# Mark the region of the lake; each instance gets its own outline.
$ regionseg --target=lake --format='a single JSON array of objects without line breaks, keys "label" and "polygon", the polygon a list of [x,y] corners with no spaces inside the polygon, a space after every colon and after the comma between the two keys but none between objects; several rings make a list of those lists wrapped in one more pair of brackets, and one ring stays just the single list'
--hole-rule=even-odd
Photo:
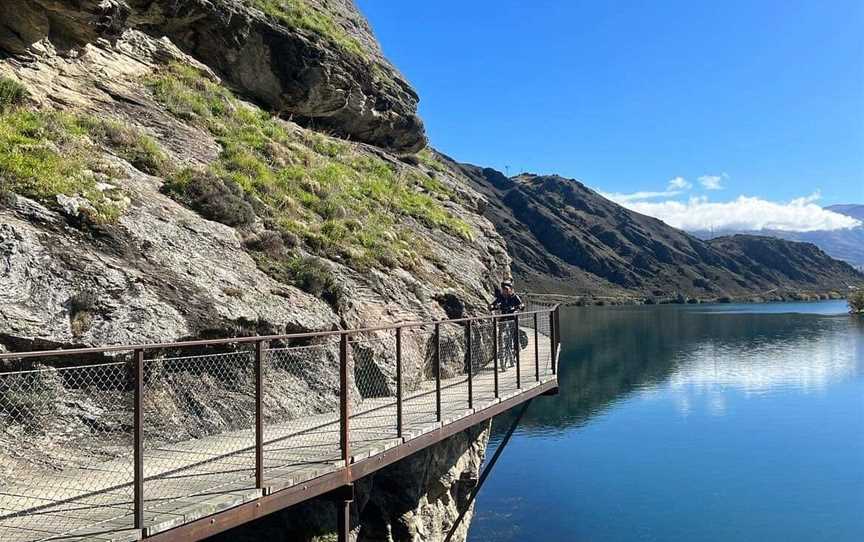
[{"label": "lake", "polygon": [[[478,496],[469,541],[724,541],[733,540],[784,541],[864,541],[864,318],[847,315],[845,301],[801,303],[561,308],[562,347],[559,396],[536,398]],[[516,414],[512,412],[496,419],[487,460]]]}]

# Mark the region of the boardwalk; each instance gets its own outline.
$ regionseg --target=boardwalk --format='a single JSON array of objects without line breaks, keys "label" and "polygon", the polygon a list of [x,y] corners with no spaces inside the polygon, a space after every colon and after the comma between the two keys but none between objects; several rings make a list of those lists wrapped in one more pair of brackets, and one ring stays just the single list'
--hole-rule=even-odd
[{"label": "boardwalk", "polygon": [[[166,365],[180,359],[186,372],[191,361],[235,368],[250,360],[261,359],[258,395],[261,410],[243,423],[218,432],[210,431],[185,439],[146,438],[141,431],[140,461],[135,454],[115,453],[113,460],[93,461],[91,456],[64,458],[61,468],[13,468],[0,479],[0,541],[25,542],[42,540],[99,541],[197,539],[277,509],[330,491],[541,393],[558,388],[554,370],[556,344],[548,313],[524,316],[520,334],[502,333],[509,322],[473,321],[465,344],[471,346],[454,354],[467,360],[457,375],[414,379],[409,385],[402,374],[408,334],[414,330],[401,330],[393,345],[389,336],[366,340],[396,347],[396,390],[381,386],[383,391],[368,393],[380,372],[366,378],[358,368],[360,353],[370,356],[374,345],[345,341],[345,351],[353,351],[355,368],[352,382],[343,381],[339,395],[346,400],[327,403],[340,408],[283,420],[265,413],[268,405],[287,398],[267,395],[268,376],[277,374],[278,364],[320,346],[308,346],[268,350],[258,358],[234,353],[155,359],[150,363]],[[148,397],[157,402],[162,395],[155,365],[149,368],[138,411],[126,410],[142,426]],[[496,343],[520,336],[519,365],[499,370],[514,353]],[[0,375],[0,394],[14,390],[10,380],[25,375],[32,382],[35,371]],[[134,447],[127,427],[123,438],[116,439],[118,448]],[[445,354],[437,334],[434,354],[439,367]],[[110,363],[90,370],[108,374]],[[355,385],[357,397],[343,391]],[[342,409],[349,409],[347,424],[342,419]],[[104,431],[94,436],[117,438]],[[6,419],[4,431],[15,430]],[[0,450],[13,455],[16,450]]]}]

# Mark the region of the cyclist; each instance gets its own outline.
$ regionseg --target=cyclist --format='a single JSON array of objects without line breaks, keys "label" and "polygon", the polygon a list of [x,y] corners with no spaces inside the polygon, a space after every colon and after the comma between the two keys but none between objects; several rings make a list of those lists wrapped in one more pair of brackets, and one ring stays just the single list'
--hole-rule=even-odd
[{"label": "cyclist", "polygon": [[[515,366],[516,361],[515,340],[518,331],[516,328],[517,323],[515,318],[511,319],[508,318],[499,320],[499,350],[502,354],[502,372],[506,370],[508,366]],[[490,307],[490,310],[498,311],[502,314],[511,314],[523,311],[525,307],[521,299],[515,292],[512,281],[508,280],[502,281],[500,290],[496,292],[495,300]]]}]

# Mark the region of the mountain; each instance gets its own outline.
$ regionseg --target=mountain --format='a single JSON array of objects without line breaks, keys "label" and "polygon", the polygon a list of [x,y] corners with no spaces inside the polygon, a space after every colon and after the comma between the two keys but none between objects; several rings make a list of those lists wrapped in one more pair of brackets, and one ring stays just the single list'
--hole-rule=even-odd
[{"label": "mountain", "polygon": [[864,222],[864,205],[858,204],[839,204],[830,206],[825,209],[838,213],[843,214]]},{"label": "mountain", "polygon": [[486,213],[506,239],[513,262],[513,271],[525,289],[586,294],[602,297],[634,296],[666,298],[681,295],[704,298],[738,298],[758,296],[794,297],[802,293],[846,292],[851,285],[864,285],[864,276],[845,263],[836,261],[811,244],[790,242],[752,235],[738,235],[705,241],[669,226],[661,221],[626,209],[601,196],[578,181],[554,175],[525,174],[510,178],[493,169],[461,164],[453,167],[459,167],[488,201]]},{"label": "mountain", "polygon": [[777,230],[743,231],[695,231],[690,233],[703,239],[710,239],[714,237],[741,234],[766,236],[793,241],[811,243],[817,246],[833,258],[847,262],[860,270],[864,270],[864,205],[837,205],[826,207],[828,210],[843,214],[862,221],[862,225],[852,228],[833,230],[823,230],[800,232]]}]

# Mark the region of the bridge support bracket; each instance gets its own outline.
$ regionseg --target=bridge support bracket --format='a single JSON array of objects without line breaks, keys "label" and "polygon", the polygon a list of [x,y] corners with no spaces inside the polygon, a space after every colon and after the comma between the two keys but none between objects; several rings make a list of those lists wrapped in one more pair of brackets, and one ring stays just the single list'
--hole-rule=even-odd
[{"label": "bridge support bracket", "polygon": [[354,484],[347,484],[336,489],[329,494],[330,499],[333,501],[336,508],[337,530],[337,538],[338,542],[348,542],[350,537],[351,527],[350,521],[351,513],[351,504],[354,499]]}]

